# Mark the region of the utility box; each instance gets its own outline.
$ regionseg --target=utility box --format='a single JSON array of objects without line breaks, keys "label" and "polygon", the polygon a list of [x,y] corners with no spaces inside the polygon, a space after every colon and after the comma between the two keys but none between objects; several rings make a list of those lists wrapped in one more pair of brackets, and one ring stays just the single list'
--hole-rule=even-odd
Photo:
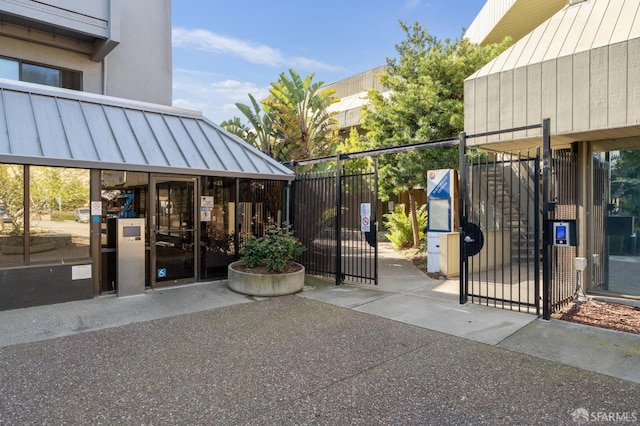
[{"label": "utility box", "polygon": [[117,220],[117,270],[118,296],[131,296],[144,294],[145,290],[145,218],[122,218]]}]

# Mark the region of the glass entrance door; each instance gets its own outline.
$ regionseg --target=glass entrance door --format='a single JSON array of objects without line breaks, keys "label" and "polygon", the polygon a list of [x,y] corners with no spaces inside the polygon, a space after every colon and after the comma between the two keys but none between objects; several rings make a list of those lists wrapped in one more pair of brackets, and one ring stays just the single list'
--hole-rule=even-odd
[{"label": "glass entrance door", "polygon": [[195,194],[196,178],[185,178],[153,176],[151,180],[152,200],[150,243],[151,247],[151,281],[153,287],[158,287],[193,282],[197,280],[196,238],[196,198]]}]

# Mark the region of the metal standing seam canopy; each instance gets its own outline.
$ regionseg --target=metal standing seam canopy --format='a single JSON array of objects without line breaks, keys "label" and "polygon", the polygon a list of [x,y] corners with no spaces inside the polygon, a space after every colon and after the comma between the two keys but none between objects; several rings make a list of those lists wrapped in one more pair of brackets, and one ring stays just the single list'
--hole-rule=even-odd
[{"label": "metal standing seam canopy", "polygon": [[203,117],[200,113],[171,107],[13,81],[0,78],[0,162],[38,165],[213,176],[278,180],[294,180],[294,173],[286,167]]}]

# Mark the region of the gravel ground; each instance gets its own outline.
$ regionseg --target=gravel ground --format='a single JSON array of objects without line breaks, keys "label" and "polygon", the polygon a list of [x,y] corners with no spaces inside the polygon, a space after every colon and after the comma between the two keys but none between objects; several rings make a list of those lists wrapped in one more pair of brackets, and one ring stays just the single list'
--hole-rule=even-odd
[{"label": "gravel ground", "polygon": [[0,349],[0,425],[54,424],[157,425],[262,425],[307,424],[340,425],[488,424],[493,425],[576,424],[571,415],[579,409],[595,418],[610,413],[630,419],[640,417],[640,385],[498,348],[298,297],[288,296],[147,322]]}]

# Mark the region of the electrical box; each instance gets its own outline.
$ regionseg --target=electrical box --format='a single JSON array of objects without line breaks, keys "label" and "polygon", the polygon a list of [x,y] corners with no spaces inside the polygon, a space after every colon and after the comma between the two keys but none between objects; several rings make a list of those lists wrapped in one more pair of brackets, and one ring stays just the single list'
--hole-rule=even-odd
[{"label": "electrical box", "polygon": [[554,220],[550,222],[550,228],[551,232],[550,245],[558,247],[565,247],[576,246],[576,220]]},{"label": "electrical box", "polygon": [[582,257],[576,257],[574,260],[574,266],[576,270],[581,272],[586,270],[587,266],[587,259]]},{"label": "electrical box", "polygon": [[117,258],[118,296],[128,296],[144,294],[145,290],[145,218],[123,218],[117,220]]}]

